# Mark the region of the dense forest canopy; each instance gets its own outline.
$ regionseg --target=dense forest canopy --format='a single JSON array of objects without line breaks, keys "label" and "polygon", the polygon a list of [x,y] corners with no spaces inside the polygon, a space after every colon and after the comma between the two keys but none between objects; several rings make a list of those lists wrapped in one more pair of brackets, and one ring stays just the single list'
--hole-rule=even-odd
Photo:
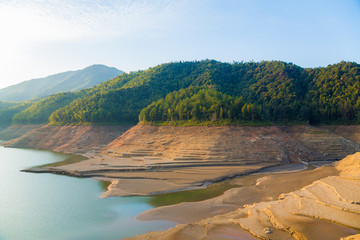
[{"label": "dense forest canopy", "polygon": [[260,112],[262,108],[258,105],[245,103],[243,97],[233,97],[210,88],[190,87],[189,88],[170,93],[166,97],[151,104],[142,110],[139,116],[139,120],[142,122],[159,122],[172,123],[180,121],[180,123],[186,122],[197,123],[203,122],[226,123],[261,120]]},{"label": "dense forest canopy", "polygon": [[29,102],[25,102],[23,103],[19,103],[15,105],[5,108],[0,109],[0,125],[10,125],[12,124],[12,120],[14,116],[15,115],[26,109],[33,104]]},{"label": "dense forest canopy", "polygon": [[52,113],[60,107],[64,107],[71,103],[75,99],[82,95],[84,92],[75,92],[77,93],[69,92],[64,93],[59,93],[51,96],[47,98],[34,103],[31,106],[20,112],[15,114],[12,119],[13,123],[18,124],[35,124],[46,123]]},{"label": "dense forest canopy", "polygon": [[16,123],[45,123],[49,121],[53,124],[120,124],[126,122],[138,122],[164,124],[173,124],[190,122],[194,124],[210,123],[215,124],[226,124],[279,123],[283,124],[292,123],[318,123],[355,124],[360,123],[360,92],[360,65],[353,62],[342,62],[322,68],[305,69],[291,63],[276,61],[222,63],[212,60],[167,63],[142,71],[126,73],[102,83],[92,88],[86,89],[80,92],[54,95],[34,104],[13,116],[12,121]]},{"label": "dense forest canopy", "polygon": [[314,123],[359,123],[360,121],[360,73],[360,64],[349,62],[341,62],[341,63],[329,66],[325,68],[307,69],[310,80],[308,86],[307,102],[306,103],[310,110],[309,120]]}]

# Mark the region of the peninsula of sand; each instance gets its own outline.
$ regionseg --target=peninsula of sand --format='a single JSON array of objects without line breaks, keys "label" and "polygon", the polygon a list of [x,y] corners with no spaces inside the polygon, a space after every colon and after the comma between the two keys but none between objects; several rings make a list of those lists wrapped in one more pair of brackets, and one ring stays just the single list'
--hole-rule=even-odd
[{"label": "peninsula of sand", "polygon": [[[220,196],[200,202],[187,203],[157,208],[141,214],[137,219],[144,220],[171,220],[182,224],[165,232],[150,233],[135,239],[317,239],[337,239],[357,234],[360,228],[360,209],[359,154],[348,156],[360,151],[360,126],[261,126],[257,127],[241,126],[198,126],[186,127],[137,125],[132,126],[33,126],[13,126],[0,132],[0,139],[8,139],[3,145],[9,147],[19,147],[43,149],[83,155],[88,159],[69,164],[40,167],[25,170],[37,173],[45,172],[80,177],[92,177],[111,182],[103,197],[116,196],[149,195],[194,189],[205,188],[210,184],[228,179],[234,185],[243,187],[232,188]],[[286,173],[263,173],[267,170],[292,166],[293,170],[303,170],[320,165],[325,166],[311,170]],[[346,158],[335,165],[325,165]]]}]

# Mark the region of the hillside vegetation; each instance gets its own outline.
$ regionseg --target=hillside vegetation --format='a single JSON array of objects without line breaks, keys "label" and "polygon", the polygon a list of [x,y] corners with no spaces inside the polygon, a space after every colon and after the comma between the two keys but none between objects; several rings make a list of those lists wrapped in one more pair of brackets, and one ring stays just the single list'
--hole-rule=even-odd
[{"label": "hillside vegetation", "polygon": [[[293,100],[297,100],[304,97],[301,88],[300,75],[303,71],[300,67],[282,62],[240,63],[230,64],[207,60],[198,62],[183,62],[163,64],[147,70],[122,75],[115,81],[95,87],[92,96],[78,99],[66,107],[54,112],[50,119],[51,123],[61,124],[99,123],[104,122],[108,123],[129,122],[137,122],[140,111],[153,102],[163,98],[168,94],[191,86],[196,87],[212,88],[222,94],[226,94],[235,98],[243,97],[248,105],[254,106],[253,102],[258,99],[259,105],[269,106],[266,110],[273,111],[270,107],[274,104],[287,104]],[[266,99],[267,95],[260,94],[258,88],[266,84],[276,99]],[[285,113],[281,113],[279,119],[286,119]],[[148,119],[152,122],[160,119]]]},{"label": "hillside vegetation", "polygon": [[[221,84],[205,85],[202,89],[190,88],[171,93],[142,110],[139,117],[140,121],[147,123],[180,124],[186,123],[197,124],[204,122],[213,122],[217,124],[242,123],[248,124],[255,123],[298,123],[353,124],[359,123],[360,118],[359,111],[360,100],[359,95],[360,66],[355,63],[342,62],[325,68],[303,69],[291,64],[280,62],[260,62],[262,63],[233,64],[234,73],[239,77],[235,82],[225,81]],[[239,69],[246,69],[245,74],[241,74]]]},{"label": "hillside vegetation", "polygon": [[2,125],[4,126],[11,125],[13,117],[17,114],[26,109],[33,104],[29,102],[25,102],[16,105],[5,108],[0,109],[0,126]]},{"label": "hillside vegetation", "polygon": [[17,105],[19,103],[13,102],[0,101],[0,109],[6,109],[13,106]]},{"label": "hillside vegetation", "polygon": [[33,124],[46,123],[52,113],[60,107],[64,107],[71,103],[75,99],[83,95],[83,92],[75,92],[77,93],[69,92],[64,93],[59,93],[51,96],[47,98],[34,103],[29,107],[22,111],[15,114],[12,119],[13,123],[18,124]]},{"label": "hillside vegetation", "polygon": [[50,121],[50,124],[62,125],[73,124],[120,124],[126,122],[135,123],[139,121],[154,124],[213,124],[217,125],[232,124],[315,123],[338,124],[357,124],[360,120],[359,108],[360,102],[359,94],[360,86],[360,65],[352,62],[342,62],[322,68],[305,69],[293,64],[279,61],[272,61],[237,63],[223,63],[212,60],[202,61],[167,63],[142,71],[126,73],[88,89],[67,95],[55,95],[36,103],[29,108],[15,115],[13,121],[17,123],[37,123]]}]

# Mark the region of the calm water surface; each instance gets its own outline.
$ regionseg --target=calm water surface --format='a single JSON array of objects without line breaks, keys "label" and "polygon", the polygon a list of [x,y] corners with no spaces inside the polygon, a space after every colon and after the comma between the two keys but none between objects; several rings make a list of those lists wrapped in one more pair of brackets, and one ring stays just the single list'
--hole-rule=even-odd
[{"label": "calm water surface", "polygon": [[136,235],[156,230],[164,230],[174,226],[174,223],[163,221],[140,222],[134,218],[140,213],[153,207],[148,204],[149,198],[145,197],[113,198],[101,199],[102,189],[100,182],[92,179],[81,179],[49,174],[37,174],[20,172],[21,169],[43,164],[65,160],[67,156],[51,152],[23,149],[2,148],[0,145],[0,240],[113,240]]}]

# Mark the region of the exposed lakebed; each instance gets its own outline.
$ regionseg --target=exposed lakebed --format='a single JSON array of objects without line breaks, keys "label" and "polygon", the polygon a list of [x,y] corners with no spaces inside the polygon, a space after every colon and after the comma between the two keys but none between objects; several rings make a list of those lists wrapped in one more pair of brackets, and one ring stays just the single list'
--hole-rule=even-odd
[{"label": "exposed lakebed", "polygon": [[0,240],[34,239],[39,240],[45,239],[66,240],[95,240],[99,239],[110,240],[121,239],[125,237],[135,236],[152,231],[165,230],[176,225],[168,221],[136,221],[136,216],[155,207],[191,201],[200,201],[218,196],[228,189],[244,186],[254,186],[258,184],[260,179],[274,172],[288,172],[306,170],[302,164],[296,164],[280,167],[268,168],[260,173],[227,180],[213,184],[203,189],[163,194],[147,197],[122,197],[100,198],[106,183],[89,178],[78,178],[46,173],[40,174],[21,172],[20,170],[36,166],[63,161],[72,156],[52,152],[26,149],[4,148],[0,146],[0,160],[2,164],[0,171]]},{"label": "exposed lakebed", "polygon": [[7,240],[36,240],[48,239],[61,240],[86,240],[99,239],[108,240],[121,239],[125,237],[134,236],[154,230],[164,230],[175,225],[174,223],[165,221],[156,221],[142,222],[135,219],[138,214],[152,208],[147,197],[108,198],[104,199],[100,197],[103,191],[101,182],[91,179],[85,179],[49,174],[37,174],[21,172],[20,170],[34,166],[66,160],[69,156],[52,152],[35,150],[6,148],[0,147],[0,160],[2,164],[0,171],[0,240]]}]

